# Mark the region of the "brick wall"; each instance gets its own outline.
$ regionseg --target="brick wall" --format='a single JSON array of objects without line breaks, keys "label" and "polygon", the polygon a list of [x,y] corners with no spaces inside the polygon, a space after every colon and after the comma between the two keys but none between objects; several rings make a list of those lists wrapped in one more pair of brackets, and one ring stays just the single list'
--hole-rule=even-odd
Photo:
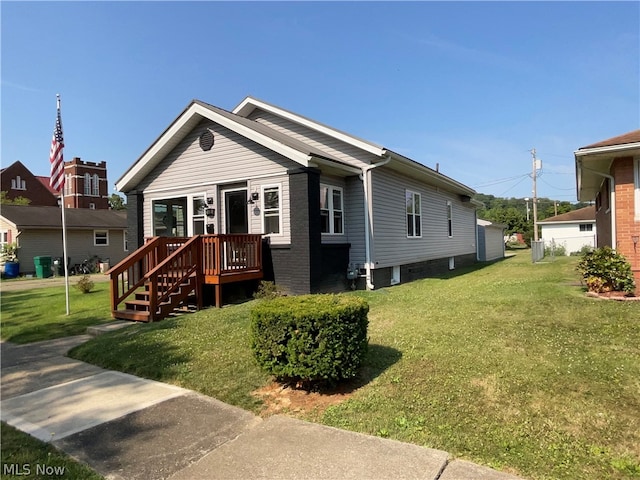
[{"label": "brick wall", "polygon": [[637,285],[640,285],[640,242],[634,245],[633,240],[633,236],[640,236],[640,223],[635,220],[635,208],[634,159],[631,157],[615,158],[613,165],[612,170],[616,185],[616,229],[617,243],[616,247],[619,253],[625,256],[632,266]]}]

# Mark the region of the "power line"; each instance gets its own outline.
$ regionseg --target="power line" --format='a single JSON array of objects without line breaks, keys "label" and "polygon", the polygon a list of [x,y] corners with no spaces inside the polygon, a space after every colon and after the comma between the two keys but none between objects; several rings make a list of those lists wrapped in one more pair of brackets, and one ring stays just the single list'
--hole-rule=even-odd
[{"label": "power line", "polygon": [[527,174],[523,174],[511,177],[501,179],[493,180],[486,182],[472,185],[474,188],[490,186],[515,180],[520,178],[529,176],[528,172]]}]

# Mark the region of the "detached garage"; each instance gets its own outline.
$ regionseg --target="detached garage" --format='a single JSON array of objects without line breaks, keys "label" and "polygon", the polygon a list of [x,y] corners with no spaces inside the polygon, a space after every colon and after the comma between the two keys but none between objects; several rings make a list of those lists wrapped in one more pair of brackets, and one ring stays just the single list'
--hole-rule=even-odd
[{"label": "detached garage", "polygon": [[477,219],[478,252],[477,250],[478,260],[486,262],[504,258],[505,252],[504,231],[507,225],[493,223],[489,221]]}]

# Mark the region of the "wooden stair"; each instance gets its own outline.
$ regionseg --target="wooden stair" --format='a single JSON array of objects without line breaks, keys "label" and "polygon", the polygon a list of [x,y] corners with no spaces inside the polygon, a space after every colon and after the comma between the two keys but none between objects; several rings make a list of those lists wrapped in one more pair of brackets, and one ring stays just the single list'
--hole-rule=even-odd
[{"label": "wooden stair", "polygon": [[[167,300],[159,303],[154,316],[150,315],[150,288],[151,282],[147,281],[144,286],[144,290],[137,291],[134,295],[134,299],[124,301],[125,309],[115,311],[117,318],[128,320],[146,322],[153,321],[154,318],[163,318],[169,315],[183,313],[186,311],[193,311],[193,305],[197,305],[197,283],[195,275],[192,275],[179,285],[178,289],[173,291],[168,295]],[[159,278],[157,283],[159,294],[163,294],[166,289],[170,288],[173,284],[169,278]],[[171,277],[166,275],[162,277]]]}]

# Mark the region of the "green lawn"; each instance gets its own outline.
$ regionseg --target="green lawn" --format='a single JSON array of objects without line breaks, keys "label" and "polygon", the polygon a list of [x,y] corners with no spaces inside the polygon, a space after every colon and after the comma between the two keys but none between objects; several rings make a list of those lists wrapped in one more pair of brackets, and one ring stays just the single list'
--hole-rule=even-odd
[{"label": "green lawn", "polygon": [[6,480],[55,478],[68,479],[100,480],[104,478],[85,465],[75,461],[71,458],[51,445],[41,441],[6,424],[1,421],[0,426],[2,447],[1,454],[2,473],[1,478]]},{"label": "green lawn", "polygon": [[95,283],[94,287],[90,293],[84,294],[74,288],[75,281],[70,281],[69,295],[70,315],[66,316],[65,286],[2,292],[0,311],[1,315],[0,322],[2,339],[17,343],[26,343],[86,333],[86,327],[113,320],[110,313],[109,294],[109,282]]},{"label": "green lawn", "polygon": [[[449,278],[427,279],[372,292],[354,292],[370,301],[370,350],[362,370],[366,383],[346,401],[324,411],[307,414],[306,419],[347,429],[446,450],[452,455],[535,479],[629,479],[640,477],[640,302],[614,302],[587,298],[577,282],[576,258],[558,258],[555,262],[531,264],[529,252],[520,252],[516,257],[483,267],[456,271]],[[270,381],[255,365],[248,346],[249,312],[254,302],[217,309],[211,309],[150,325],[135,326],[100,337],[74,349],[72,356],[109,368],[180,385],[257,412],[262,404],[250,393]]]}]

